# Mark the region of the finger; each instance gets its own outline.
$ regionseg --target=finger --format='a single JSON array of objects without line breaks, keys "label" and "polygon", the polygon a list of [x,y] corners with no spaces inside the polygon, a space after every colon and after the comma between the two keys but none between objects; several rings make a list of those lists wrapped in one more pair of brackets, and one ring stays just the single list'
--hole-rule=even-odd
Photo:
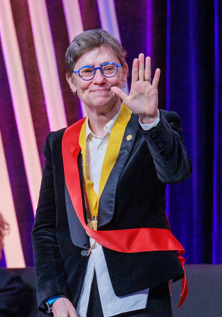
[{"label": "finger", "polygon": [[139,77],[139,76],[138,72],[139,62],[137,58],[136,57],[133,61],[132,70],[132,82],[134,82],[138,81]]},{"label": "finger", "polygon": [[145,62],[145,79],[149,79],[150,81],[150,85],[151,83],[151,58],[147,56]]},{"label": "finger", "polygon": [[111,91],[115,93],[117,96],[123,100],[125,100],[129,97],[119,88],[114,86],[112,88],[111,86]]},{"label": "finger", "polygon": [[144,81],[144,54],[142,53],[140,53],[138,58],[139,60],[139,81]]},{"label": "finger", "polygon": [[159,78],[160,80],[160,77],[161,71],[158,67],[155,72],[155,73],[152,84],[153,88],[158,88]]}]

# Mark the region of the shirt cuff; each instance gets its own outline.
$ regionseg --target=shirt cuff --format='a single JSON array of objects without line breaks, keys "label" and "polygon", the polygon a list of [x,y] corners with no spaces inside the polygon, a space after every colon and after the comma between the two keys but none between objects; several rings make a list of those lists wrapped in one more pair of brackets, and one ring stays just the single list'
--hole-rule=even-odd
[{"label": "shirt cuff", "polygon": [[160,118],[160,113],[158,109],[158,116],[156,120],[152,123],[148,124],[144,124],[140,122],[140,118],[139,121],[139,123],[142,129],[146,131],[147,130],[149,130],[154,127],[157,126],[158,122],[159,124]]},{"label": "shirt cuff", "polygon": [[59,295],[57,296],[52,297],[48,299],[47,300],[48,304],[51,305],[58,299],[64,296]]}]

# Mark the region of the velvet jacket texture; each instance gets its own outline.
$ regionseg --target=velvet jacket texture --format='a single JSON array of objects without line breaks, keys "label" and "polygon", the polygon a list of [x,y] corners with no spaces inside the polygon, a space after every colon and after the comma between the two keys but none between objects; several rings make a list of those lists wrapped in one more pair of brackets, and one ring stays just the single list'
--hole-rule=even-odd
[{"label": "velvet jacket texture", "polygon": [[[186,180],[191,174],[191,164],[184,146],[181,132],[180,119],[176,113],[160,110],[160,121],[157,126],[147,131],[142,130],[138,122],[138,116],[133,114],[126,128],[117,160],[110,174],[100,199],[99,206],[98,230],[113,230],[137,228],[159,228],[168,229],[165,213],[165,189],[167,183],[173,184]],[[61,146],[62,139],[65,129],[48,134],[44,152],[46,158],[41,187],[39,201],[33,231],[33,242],[35,265],[37,277],[37,295],[40,308],[46,299],[55,295],[65,295],[76,307],[85,275],[88,259],[89,258],[81,255],[81,251],[89,247],[88,237],[78,219],[71,201],[64,177],[63,162]],[[126,253],[117,252],[103,247],[109,273],[113,288],[117,296],[122,296],[162,284],[171,279],[175,280],[183,277],[183,270],[174,251],[158,251],[152,252]],[[79,172],[82,191],[83,187],[82,157],[80,152],[78,159]],[[126,140],[128,135],[132,136],[131,140]]]}]

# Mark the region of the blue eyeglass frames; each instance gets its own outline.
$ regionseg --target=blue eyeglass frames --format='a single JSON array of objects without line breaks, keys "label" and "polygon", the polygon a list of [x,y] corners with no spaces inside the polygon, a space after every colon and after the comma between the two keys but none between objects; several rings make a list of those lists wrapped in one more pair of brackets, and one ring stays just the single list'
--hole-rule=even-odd
[{"label": "blue eyeglass frames", "polygon": [[103,75],[104,76],[108,78],[115,76],[118,70],[118,68],[122,66],[121,64],[118,65],[112,62],[103,63],[101,67],[94,67],[90,65],[82,66],[79,70],[75,71],[73,71],[74,73],[79,75],[83,80],[88,81],[94,78],[96,70],[99,69]]}]

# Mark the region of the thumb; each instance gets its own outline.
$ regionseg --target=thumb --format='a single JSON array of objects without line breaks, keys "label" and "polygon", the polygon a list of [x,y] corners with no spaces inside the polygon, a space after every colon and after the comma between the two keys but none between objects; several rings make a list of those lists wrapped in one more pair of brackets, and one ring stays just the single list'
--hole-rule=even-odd
[{"label": "thumb", "polygon": [[111,86],[111,91],[113,92],[120,98],[124,101],[128,99],[128,97],[120,88],[113,86],[112,88]]}]

